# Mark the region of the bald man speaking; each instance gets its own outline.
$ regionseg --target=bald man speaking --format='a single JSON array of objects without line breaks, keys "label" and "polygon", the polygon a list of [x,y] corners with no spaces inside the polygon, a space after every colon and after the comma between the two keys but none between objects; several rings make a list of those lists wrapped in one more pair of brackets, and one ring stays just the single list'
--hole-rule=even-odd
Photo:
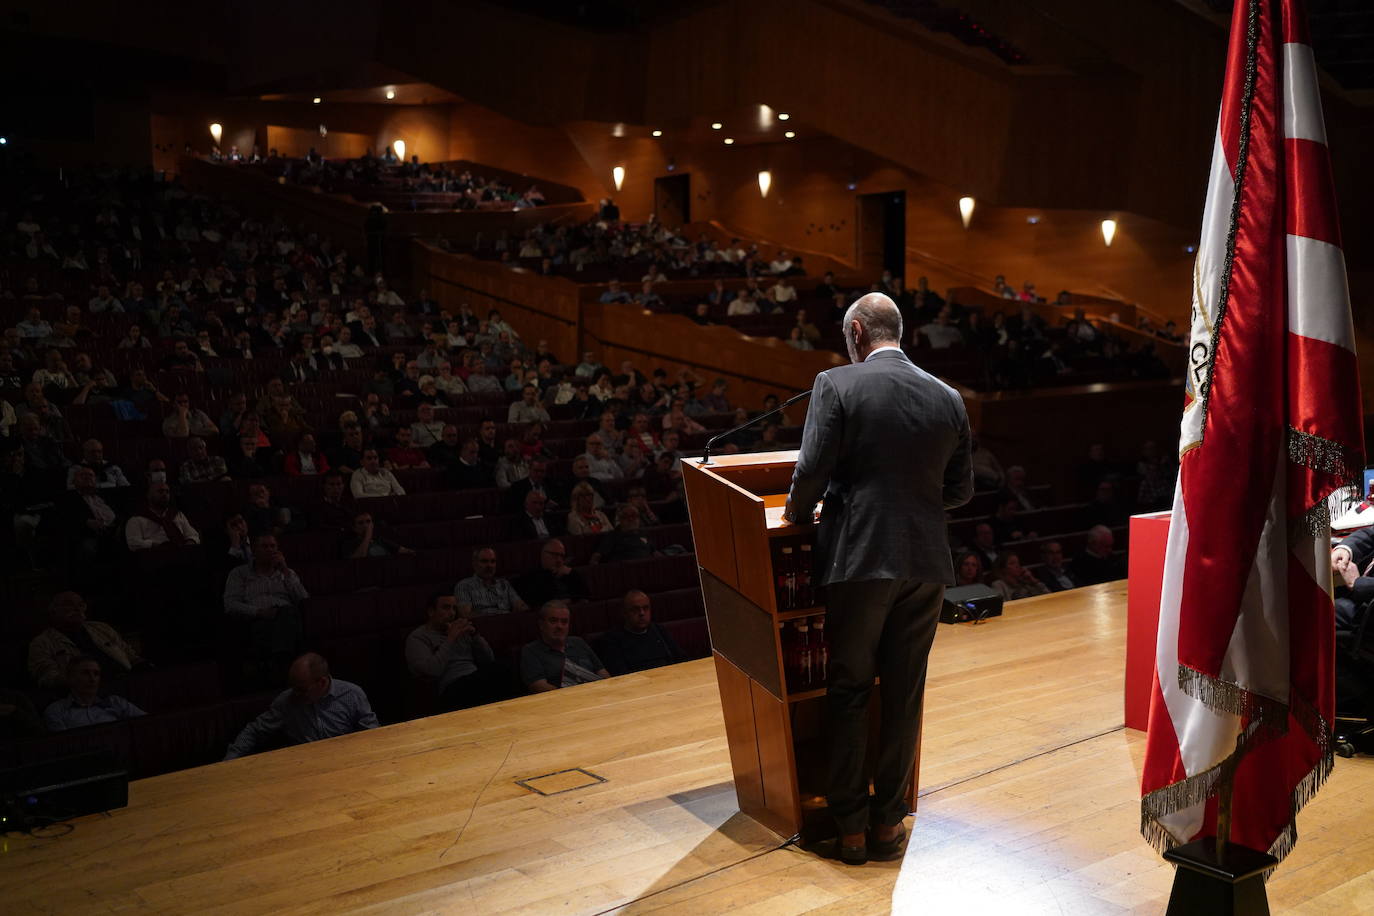
[{"label": "bald man speaking", "polygon": [[[893,300],[874,292],[855,301],[845,313],[843,330],[851,363],[817,375],[784,518],[789,524],[809,525],[818,499],[825,498],[816,535],[816,583],[825,586],[830,657],[827,716],[831,747],[827,800],[840,832],[838,856],[849,864],[899,857],[905,837],[906,787],[911,783],[927,665],[946,585],[955,582],[946,533],[945,510],[965,504],[973,494],[970,427],[962,399],[953,389],[913,364],[900,348],[903,321]],[[864,764],[868,737],[867,708],[875,677],[880,678],[881,714],[879,746],[870,797]]]}]

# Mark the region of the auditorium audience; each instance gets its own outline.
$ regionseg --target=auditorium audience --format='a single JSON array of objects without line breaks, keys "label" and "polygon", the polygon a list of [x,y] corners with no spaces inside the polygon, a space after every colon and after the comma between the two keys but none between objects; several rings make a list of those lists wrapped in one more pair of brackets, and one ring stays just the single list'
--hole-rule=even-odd
[{"label": "auditorium audience", "polygon": [[274,746],[303,744],[379,727],[379,722],[363,689],[357,685],[331,676],[328,663],[322,655],[312,652],[300,656],[291,663],[288,673],[289,688],[277,695],[267,710],[247,725],[228,747],[224,760],[246,756]]},{"label": "auditorium audience", "polygon": [[[542,608],[550,601],[598,598],[569,564],[569,543],[583,556],[587,543],[557,540],[572,492],[592,492],[592,510],[572,512],[583,533],[597,533],[595,560],[617,563],[655,555],[653,544],[670,541],[641,529],[684,517],[680,464],[731,411],[725,379],[708,382],[628,362],[608,372],[594,351],[561,365],[545,341],[528,348],[497,313],[481,321],[468,306],[399,295],[326,239],[306,236],[279,220],[239,216],[208,197],[181,204],[171,183],[143,198],[144,236],[157,235],[147,213],[165,214],[168,243],[143,238],[141,267],[112,245],[113,269],[77,292],[87,314],[44,302],[37,318],[51,327],[46,340],[7,335],[0,349],[0,379],[14,412],[0,414],[20,450],[7,454],[0,480],[9,543],[25,545],[4,562],[39,565],[47,541],[72,541],[92,524],[141,531],[163,544],[197,545],[203,530],[215,541],[208,566],[224,577],[224,608],[245,630],[242,648],[230,628],[224,646],[232,669],[241,660],[279,684],[281,667],[299,650],[305,587],[275,544],[253,534],[278,532],[309,583],[332,581],[329,564],[395,552],[381,536],[366,537],[354,526],[376,513],[355,511],[351,486],[396,499],[380,506],[403,541],[414,526],[494,513],[492,531],[528,542],[508,581],[497,578],[494,551],[442,602],[467,616]],[[512,242],[513,249],[534,241],[552,273],[607,269],[620,258],[629,282],[649,282],[656,308],[686,313],[698,300],[677,298],[657,277],[724,277],[704,304],[718,322],[733,299],[746,298],[751,313],[725,323],[772,322],[763,332],[841,349],[831,292],[778,276],[765,295],[754,277],[779,260],[793,262],[783,274],[797,275],[798,259],[705,241],[678,246],[671,232],[618,222],[610,232],[575,226],[561,252],[551,248],[552,229]],[[106,444],[120,482],[96,486],[62,454],[74,435]],[[1055,331],[1022,315],[983,315],[977,338],[1001,346],[1024,342],[1027,325]],[[1055,502],[1025,487],[1012,468],[1002,484],[1023,513]],[[1120,496],[1147,495],[1143,463],[1111,469]],[[924,287],[910,297],[911,328],[933,320],[943,303]],[[750,437],[769,449],[794,446],[800,428],[773,428]],[[132,568],[114,572],[117,608],[141,586]],[[206,584],[189,577],[177,599],[193,617]],[[397,469],[383,491],[363,456],[370,451]],[[639,244],[639,255],[600,255],[593,240]],[[267,506],[238,503],[248,482],[266,484]],[[271,498],[273,491],[309,508],[281,519]],[[161,501],[169,463],[177,469],[177,506]],[[964,340],[963,307],[945,310],[950,328]],[[661,627],[615,629],[641,642]],[[1059,583],[1046,555],[1040,577],[1052,589]],[[89,460],[83,442],[82,463],[105,469],[104,447]],[[149,620],[136,608],[125,608],[118,621]],[[210,631],[189,629],[198,646],[215,639]],[[130,482],[147,501],[130,510]],[[521,398],[499,400],[505,378]],[[121,337],[130,340],[115,359],[104,357]],[[378,601],[396,601],[394,586],[383,586]],[[150,627],[149,639],[182,638]],[[512,419],[529,427],[513,430],[497,424]],[[428,630],[445,641],[449,625]],[[658,582],[632,583],[658,594]],[[445,502],[462,488],[464,502]]]}]

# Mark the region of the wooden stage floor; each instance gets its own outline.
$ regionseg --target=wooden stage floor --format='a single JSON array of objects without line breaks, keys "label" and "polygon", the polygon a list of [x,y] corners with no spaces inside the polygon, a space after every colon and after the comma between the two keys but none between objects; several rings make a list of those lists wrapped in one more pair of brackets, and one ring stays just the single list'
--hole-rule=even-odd
[{"label": "wooden stage floor", "polygon": [[[760,913],[1162,913],[1173,873],[1138,836],[1137,782],[1144,738],[1122,728],[1121,680],[1125,626],[1124,582],[1010,604],[1004,617],[979,626],[941,627],[932,659],[919,812],[906,861],[848,868],[790,847],[736,810],[712,663],[707,660],[136,782],[127,809],[77,820],[70,835],[46,839],[9,836],[0,847],[0,892],[4,913],[316,913]],[[1349,914],[1374,911],[1374,760],[1338,760],[1333,777],[1300,819],[1301,842],[1268,886],[1274,912]],[[516,781],[577,769],[537,782],[543,796]]]}]

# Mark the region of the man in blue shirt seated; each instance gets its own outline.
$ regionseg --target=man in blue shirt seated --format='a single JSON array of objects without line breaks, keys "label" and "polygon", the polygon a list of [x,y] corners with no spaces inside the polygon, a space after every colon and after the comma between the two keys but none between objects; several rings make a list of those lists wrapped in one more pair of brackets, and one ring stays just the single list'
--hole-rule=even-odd
[{"label": "man in blue shirt seated", "polygon": [[49,705],[44,712],[45,725],[51,732],[113,722],[147,715],[143,710],[120,696],[99,697],[101,670],[99,662],[88,656],[77,655],[67,664],[67,682],[70,692],[68,696]]},{"label": "man in blue shirt seated", "polygon": [[291,664],[288,675],[290,687],[277,696],[266,711],[246,726],[229,746],[225,760],[241,757],[273,745],[306,743],[379,727],[379,722],[363,690],[357,685],[331,677],[327,661],[321,655],[311,652],[300,656]]},{"label": "man in blue shirt seated", "polygon": [[644,591],[632,590],[624,596],[622,626],[606,633],[602,639],[599,647],[607,669],[614,676],[674,664],[685,658],[666,628],[652,620],[651,599]]},{"label": "man in blue shirt seated", "polygon": [[525,645],[520,652],[520,679],[531,693],[545,692],[609,677],[609,673],[588,644],[580,638],[568,635],[570,627],[570,613],[567,603],[561,600],[552,600],[543,605],[539,612],[540,639]]}]

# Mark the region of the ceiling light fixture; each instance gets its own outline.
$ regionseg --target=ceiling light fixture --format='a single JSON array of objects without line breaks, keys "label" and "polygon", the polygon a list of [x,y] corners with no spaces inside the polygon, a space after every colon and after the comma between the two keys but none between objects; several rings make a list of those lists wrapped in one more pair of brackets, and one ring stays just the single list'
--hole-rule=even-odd
[{"label": "ceiling light fixture", "polygon": [[733,145],[735,141],[734,138],[727,137],[723,141],[725,145]]},{"label": "ceiling light fixture", "polygon": [[971,196],[960,197],[958,204],[962,223],[965,229],[969,227],[975,207],[975,200]]}]

